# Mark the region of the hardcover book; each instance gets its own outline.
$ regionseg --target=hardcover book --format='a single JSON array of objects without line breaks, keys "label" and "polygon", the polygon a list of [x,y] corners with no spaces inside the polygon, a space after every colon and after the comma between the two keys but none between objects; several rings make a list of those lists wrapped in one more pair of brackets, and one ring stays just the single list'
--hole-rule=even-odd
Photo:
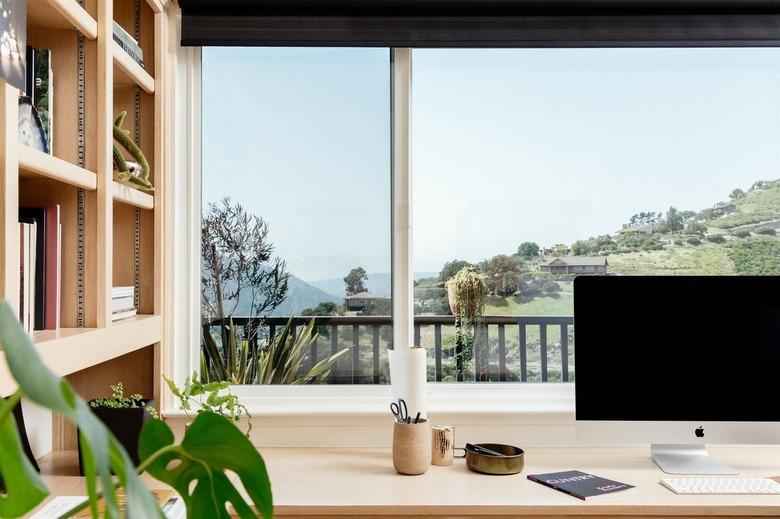
[{"label": "hardcover book", "polygon": [[635,488],[634,486],[575,470],[569,471],[532,475],[527,475],[528,479],[583,500],[587,500],[626,491]]},{"label": "hardcover book", "polygon": [[34,305],[32,309],[34,317],[34,330],[41,330],[46,329],[45,313],[46,309],[45,295],[46,291],[46,212],[44,208],[19,208],[19,221],[26,223],[36,223],[35,266],[33,273],[34,287]]}]

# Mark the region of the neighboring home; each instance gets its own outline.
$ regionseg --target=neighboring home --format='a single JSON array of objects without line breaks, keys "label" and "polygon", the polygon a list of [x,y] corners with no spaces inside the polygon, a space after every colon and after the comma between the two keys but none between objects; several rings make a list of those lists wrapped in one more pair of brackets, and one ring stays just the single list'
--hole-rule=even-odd
[{"label": "neighboring home", "polygon": [[736,205],[733,203],[719,202],[712,207],[712,217],[721,217],[736,211]]},{"label": "neighboring home", "polygon": [[617,238],[624,236],[631,235],[642,238],[648,237],[652,237],[654,233],[652,224],[635,224],[626,226],[615,233],[614,232],[614,237]]},{"label": "neighboring home", "polygon": [[555,274],[607,274],[607,268],[608,264],[606,256],[598,256],[594,257],[582,256],[563,256],[554,258],[540,264],[540,268],[543,272],[547,272]]},{"label": "neighboring home", "polygon": [[570,253],[570,249],[567,245],[563,244],[557,244],[552,247],[544,248],[540,250],[541,255],[544,256],[550,255],[557,256],[567,255]]},{"label": "neighboring home", "polygon": [[348,296],[344,298],[344,306],[345,312],[361,311],[368,306],[376,304],[379,301],[386,301],[390,299],[388,296],[372,294],[368,292],[362,292]]}]

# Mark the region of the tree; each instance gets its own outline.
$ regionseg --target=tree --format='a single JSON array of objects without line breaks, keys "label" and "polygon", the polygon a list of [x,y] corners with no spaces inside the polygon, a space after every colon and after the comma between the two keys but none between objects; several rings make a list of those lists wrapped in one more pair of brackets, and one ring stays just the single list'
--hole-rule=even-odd
[{"label": "tree", "polygon": [[304,309],[301,313],[302,316],[331,316],[340,315],[341,307],[335,303],[330,301],[319,303],[316,307],[312,308],[308,308]]},{"label": "tree", "polygon": [[737,188],[738,189],[734,189],[730,194],[729,197],[731,201],[736,201],[743,198],[745,196],[745,192],[741,189]]},{"label": "tree", "polygon": [[675,207],[670,207],[666,214],[665,221],[668,231],[674,233],[683,230],[684,227],[683,222],[683,217],[679,211]]},{"label": "tree", "polygon": [[439,275],[439,279],[441,282],[445,282],[449,280],[455,276],[460,270],[466,267],[475,266],[470,263],[466,261],[456,259],[446,263],[442,269]]},{"label": "tree", "polygon": [[642,225],[651,225],[655,223],[663,217],[661,212],[656,213],[652,211],[643,212],[638,213],[634,214],[629,220],[627,226]]},{"label": "tree", "polygon": [[[331,301],[320,302],[316,307],[303,309],[300,315],[305,316],[324,316],[324,317],[340,315],[341,313],[341,306]],[[317,325],[317,332],[321,336],[326,338],[329,337],[329,327],[324,325]]]},{"label": "tree", "polygon": [[347,276],[343,278],[346,286],[345,288],[347,296],[354,295],[363,292],[367,292],[367,290],[364,283],[369,279],[366,272],[362,267],[358,267],[351,270]]},{"label": "tree", "polygon": [[517,262],[508,255],[497,255],[481,265],[484,272],[488,278],[488,288],[497,296],[505,297],[513,294],[517,289],[520,272]]},{"label": "tree", "polygon": [[218,203],[209,204],[206,216],[202,219],[202,270],[201,299],[204,316],[211,319],[224,319],[233,315],[240,303],[248,312],[250,317],[260,316],[271,312],[284,301],[287,293],[289,276],[285,262],[273,255],[274,248],[268,238],[268,226],[262,218],[249,213],[239,204],[233,204],[227,196]]},{"label": "tree", "polygon": [[692,222],[687,225],[685,229],[687,234],[695,234],[704,235],[707,231],[707,227],[704,223],[700,222]]},{"label": "tree", "polygon": [[526,260],[530,260],[539,256],[539,247],[537,243],[531,242],[522,242],[518,248],[517,253],[518,256]]}]

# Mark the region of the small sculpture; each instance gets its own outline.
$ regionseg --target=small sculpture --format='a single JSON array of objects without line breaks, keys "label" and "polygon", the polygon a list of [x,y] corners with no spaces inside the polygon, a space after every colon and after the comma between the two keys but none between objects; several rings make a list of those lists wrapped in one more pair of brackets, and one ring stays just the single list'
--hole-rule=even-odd
[{"label": "small sculpture", "polygon": [[149,180],[150,168],[148,163],[143,153],[140,149],[132,140],[129,135],[129,131],[122,129],[121,126],[128,112],[124,111],[119,114],[114,124],[113,131],[113,138],[117,142],[137,161],[137,164],[125,160],[115,143],[113,146],[113,159],[114,165],[118,173],[116,178],[119,182],[144,191],[154,191],[154,187]]}]

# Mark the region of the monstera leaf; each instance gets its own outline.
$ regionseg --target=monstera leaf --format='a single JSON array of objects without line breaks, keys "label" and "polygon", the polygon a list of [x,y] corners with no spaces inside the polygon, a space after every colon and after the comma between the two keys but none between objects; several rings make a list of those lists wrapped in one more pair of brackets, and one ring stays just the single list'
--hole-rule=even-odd
[{"label": "monstera leaf", "polygon": [[46,497],[48,491],[23,451],[14,417],[11,411],[15,404],[10,401],[6,402],[0,398],[0,475],[4,476],[0,482],[0,487],[4,487],[5,496],[0,491],[0,517],[19,517]]},{"label": "monstera leaf", "polygon": [[263,517],[270,518],[274,515],[270,483],[263,459],[245,435],[223,416],[209,412],[203,412],[198,414],[186,432],[181,445],[174,445],[174,437],[169,427],[159,420],[150,421],[143,428],[139,442],[139,455],[151,475],[173,487],[185,501],[189,517],[230,518],[227,506],[229,502],[240,518],[256,518],[255,514],[227,476],[226,471],[231,471],[239,477],[247,494]]},{"label": "monstera leaf", "polygon": [[[45,365],[11,309],[6,302],[0,302],[0,350],[4,351],[11,374],[19,386],[16,397],[22,394],[42,406],[60,414],[77,426],[81,432],[81,443],[87,487],[92,515],[97,516],[96,504],[99,496],[96,483],[99,479],[106,508],[106,517],[119,517],[119,509],[112,472],[118,477],[118,486],[124,486],[128,505],[126,517],[144,519],[163,517],[154,497],[139,480],[134,467],[127,454],[103,424],[90,410],[88,406],[75,392],[70,384],[56,375]],[[20,442],[10,413],[0,413],[0,436],[3,446],[0,450],[0,474],[5,482],[8,493],[0,502],[0,516],[19,516],[38,504],[45,495],[45,487],[29,465],[20,460],[13,452],[22,452],[14,447]],[[6,405],[13,403],[13,398]]]}]

